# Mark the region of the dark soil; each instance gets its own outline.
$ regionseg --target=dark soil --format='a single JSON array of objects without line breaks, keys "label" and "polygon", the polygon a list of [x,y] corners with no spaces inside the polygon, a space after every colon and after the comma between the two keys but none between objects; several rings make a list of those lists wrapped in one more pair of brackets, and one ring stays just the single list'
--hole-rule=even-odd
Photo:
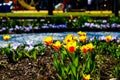
[{"label": "dark soil", "polygon": [[51,56],[51,53],[45,52],[46,54],[38,56],[36,60],[32,59],[25,58],[20,61],[16,63],[13,63],[9,62],[9,61],[5,55],[0,56],[0,80],[56,80],[56,75],[55,68],[53,66],[53,60]]},{"label": "dark soil", "polygon": [[[56,75],[56,71],[53,65],[52,52],[52,50],[45,50],[45,54],[41,55],[38,56],[36,60],[27,58],[25,58],[18,62],[14,63],[9,62],[8,58],[4,55],[0,55],[0,80],[58,80]],[[114,77],[111,72],[115,64],[117,64],[114,59],[108,56],[104,56],[104,59],[106,60],[102,60],[102,56],[99,56],[99,61],[98,59],[97,63],[100,70],[100,72],[99,74],[97,70],[90,76],[95,79],[93,80],[99,80],[95,78],[99,76],[97,75],[100,74],[100,80],[109,80],[110,78],[114,78]]]}]

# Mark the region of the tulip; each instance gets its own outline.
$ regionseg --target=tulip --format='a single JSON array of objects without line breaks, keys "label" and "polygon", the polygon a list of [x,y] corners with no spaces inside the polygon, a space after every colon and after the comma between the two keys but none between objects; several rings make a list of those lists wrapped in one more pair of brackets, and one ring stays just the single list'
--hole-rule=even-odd
[{"label": "tulip", "polygon": [[92,51],[94,47],[92,43],[87,44],[85,45],[87,46],[89,51]]},{"label": "tulip", "polygon": [[12,37],[9,35],[4,35],[3,38],[6,42],[7,41]]},{"label": "tulip", "polygon": [[73,34],[68,34],[70,35],[67,35],[63,41],[63,42],[67,44],[68,43],[73,41]]},{"label": "tulip", "polygon": [[86,32],[79,31],[77,34],[81,36],[86,36]]},{"label": "tulip", "polygon": [[53,45],[53,47],[55,50],[59,50],[61,45],[60,41],[56,41]]},{"label": "tulip", "polygon": [[70,53],[72,53],[76,51],[76,41],[75,41],[68,43],[66,46],[67,51]]},{"label": "tulip", "polygon": [[49,36],[47,37],[42,41],[47,45],[50,46],[53,42],[53,38],[51,36]]},{"label": "tulip", "polygon": [[85,45],[84,44],[81,48],[80,46],[80,50],[84,53],[88,52],[89,48]]},{"label": "tulip", "polygon": [[110,42],[112,40],[112,36],[110,35],[109,35],[105,37],[106,42]]},{"label": "tulip", "polygon": [[84,42],[87,40],[87,36],[80,36],[79,39],[79,41]]},{"label": "tulip", "polygon": [[90,75],[88,75],[84,74],[83,76],[83,80],[89,80],[90,79]]}]

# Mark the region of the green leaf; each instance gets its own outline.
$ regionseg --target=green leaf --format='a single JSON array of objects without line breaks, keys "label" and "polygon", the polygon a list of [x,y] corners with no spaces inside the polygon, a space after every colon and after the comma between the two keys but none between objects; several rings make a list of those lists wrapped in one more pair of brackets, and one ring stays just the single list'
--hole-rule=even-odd
[{"label": "green leaf", "polygon": [[17,51],[17,54],[19,59],[23,57],[23,54],[22,53]]},{"label": "green leaf", "polygon": [[59,70],[59,65],[58,60],[56,54],[53,54],[53,59],[54,65],[57,70]]},{"label": "green leaf", "polygon": [[67,75],[66,75],[64,66],[61,66],[62,75],[65,80],[67,77]]},{"label": "green leaf", "polygon": [[77,56],[74,61],[74,63],[75,67],[78,67],[79,58]]},{"label": "green leaf", "polygon": [[62,51],[62,54],[65,54],[66,56],[67,52],[65,49],[60,50]]},{"label": "green leaf", "polygon": [[33,59],[36,59],[37,55],[37,52],[35,50],[32,55]]},{"label": "green leaf", "polygon": [[75,78],[77,76],[76,73],[77,75],[76,71],[76,67],[72,64],[70,65],[72,73],[74,76]]},{"label": "green leaf", "polygon": [[62,80],[62,78],[58,73],[56,74],[59,79],[60,80]]},{"label": "green leaf", "polygon": [[71,67],[68,66],[64,67],[65,72],[68,74],[69,74],[69,70],[70,68]]}]

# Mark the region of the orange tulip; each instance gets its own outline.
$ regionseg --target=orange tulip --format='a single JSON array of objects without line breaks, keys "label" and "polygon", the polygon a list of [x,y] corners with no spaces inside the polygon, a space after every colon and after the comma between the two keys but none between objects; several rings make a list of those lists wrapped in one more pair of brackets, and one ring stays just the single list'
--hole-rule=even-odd
[{"label": "orange tulip", "polygon": [[60,41],[56,41],[53,45],[53,47],[55,50],[59,50],[61,45]]},{"label": "orange tulip", "polygon": [[4,35],[3,38],[6,42],[7,41],[12,37],[9,35]]},{"label": "orange tulip", "polygon": [[105,37],[106,42],[110,42],[112,40],[112,36],[110,35],[109,35]]},{"label": "orange tulip", "polygon": [[92,51],[94,48],[93,44],[91,43],[84,45],[81,47],[80,48],[83,53],[85,53],[89,51]]},{"label": "orange tulip", "polygon": [[90,75],[88,75],[84,74],[83,76],[83,80],[89,80],[90,79]]},{"label": "orange tulip", "polygon": [[50,45],[53,43],[53,38],[51,36],[47,36],[49,37],[46,37],[43,41],[45,44],[49,46]]},{"label": "orange tulip", "polygon": [[84,53],[88,52],[89,49],[88,48],[86,45],[82,45],[84,46],[80,47],[81,51]]}]

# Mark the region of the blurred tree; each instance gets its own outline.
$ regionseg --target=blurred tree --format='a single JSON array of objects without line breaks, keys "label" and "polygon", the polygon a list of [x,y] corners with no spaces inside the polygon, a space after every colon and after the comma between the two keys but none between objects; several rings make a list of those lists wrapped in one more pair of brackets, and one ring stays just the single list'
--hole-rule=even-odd
[{"label": "blurred tree", "polygon": [[115,16],[119,16],[119,0],[112,0],[113,4],[112,5],[112,13],[116,14],[115,15]]}]

